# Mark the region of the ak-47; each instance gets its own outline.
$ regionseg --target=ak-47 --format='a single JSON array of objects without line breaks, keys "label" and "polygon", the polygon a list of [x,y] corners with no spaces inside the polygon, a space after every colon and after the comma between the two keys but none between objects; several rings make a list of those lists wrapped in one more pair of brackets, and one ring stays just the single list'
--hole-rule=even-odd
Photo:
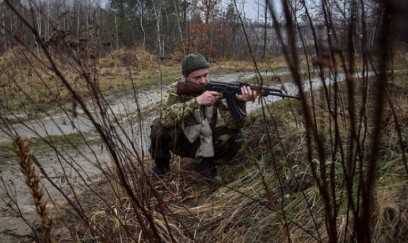
[{"label": "ak-47", "polygon": [[204,85],[200,85],[189,82],[178,82],[176,87],[176,91],[178,95],[187,94],[198,95],[206,91],[215,91],[221,93],[223,98],[226,98],[227,104],[232,114],[233,118],[239,121],[243,119],[247,115],[239,108],[238,102],[236,98],[236,94],[241,94],[241,86],[249,86],[251,89],[256,91],[258,95],[262,96],[266,96],[270,95],[277,96],[284,98],[292,98],[301,99],[296,96],[288,95],[282,87],[281,89],[271,88],[255,84],[241,83],[227,83],[215,81],[211,81]]}]

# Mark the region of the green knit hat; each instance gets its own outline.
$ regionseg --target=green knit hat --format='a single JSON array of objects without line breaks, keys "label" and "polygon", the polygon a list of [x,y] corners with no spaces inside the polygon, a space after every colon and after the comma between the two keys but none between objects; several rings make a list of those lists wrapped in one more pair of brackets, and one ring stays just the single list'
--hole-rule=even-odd
[{"label": "green knit hat", "polygon": [[184,57],[182,64],[182,72],[183,76],[188,76],[191,72],[202,69],[206,69],[209,68],[209,64],[207,60],[200,54],[198,53],[191,53]]}]

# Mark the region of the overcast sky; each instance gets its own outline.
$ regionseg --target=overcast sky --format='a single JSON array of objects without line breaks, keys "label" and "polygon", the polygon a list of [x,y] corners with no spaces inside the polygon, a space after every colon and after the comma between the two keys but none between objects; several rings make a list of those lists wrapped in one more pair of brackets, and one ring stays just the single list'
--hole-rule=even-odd
[{"label": "overcast sky", "polygon": [[[263,20],[264,10],[265,0],[235,0],[237,4],[238,7],[238,11],[243,12],[245,12],[245,17],[248,18],[255,20],[259,20],[261,21]],[[223,0],[222,4],[223,4],[224,8],[232,1],[230,0]],[[102,6],[106,6],[108,0],[101,0]],[[272,3],[280,5],[280,0],[276,1]]]},{"label": "overcast sky", "polygon": [[[243,11],[245,12],[245,17],[248,18],[252,19],[256,21],[263,21],[264,17],[264,12],[265,12],[264,8],[265,4],[265,0],[236,0],[237,2],[238,8],[240,12]],[[274,0],[273,3],[278,10],[281,6],[280,2],[282,1],[278,0]]]}]

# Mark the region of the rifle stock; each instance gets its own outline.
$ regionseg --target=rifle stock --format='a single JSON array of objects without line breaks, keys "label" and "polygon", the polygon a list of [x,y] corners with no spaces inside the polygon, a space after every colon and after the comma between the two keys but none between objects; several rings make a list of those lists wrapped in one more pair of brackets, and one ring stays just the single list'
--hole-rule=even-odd
[{"label": "rifle stock", "polygon": [[195,95],[200,94],[207,90],[205,85],[198,85],[193,83],[187,82],[177,82],[176,89],[176,93],[180,95],[190,94]]}]

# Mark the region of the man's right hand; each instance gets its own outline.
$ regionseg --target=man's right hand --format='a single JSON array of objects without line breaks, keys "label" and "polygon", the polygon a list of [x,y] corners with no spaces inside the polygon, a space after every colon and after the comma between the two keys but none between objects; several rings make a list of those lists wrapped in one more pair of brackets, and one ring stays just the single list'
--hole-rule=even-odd
[{"label": "man's right hand", "polygon": [[199,105],[214,105],[216,102],[221,96],[221,94],[215,91],[205,91],[205,92],[200,95],[201,96],[196,97],[196,100]]}]

